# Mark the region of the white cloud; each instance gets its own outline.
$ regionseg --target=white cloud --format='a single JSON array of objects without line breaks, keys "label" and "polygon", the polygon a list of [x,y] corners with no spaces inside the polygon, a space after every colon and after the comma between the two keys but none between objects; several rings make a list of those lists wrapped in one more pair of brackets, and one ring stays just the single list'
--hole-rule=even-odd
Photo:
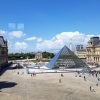
[{"label": "white cloud", "polygon": [[77,31],[75,32],[63,32],[59,34],[58,34],[51,39],[49,40],[42,40],[42,41],[37,43],[36,46],[37,50],[47,50],[58,49],[64,46],[65,45],[66,45],[74,50],[75,49],[75,45],[80,44],[84,44],[82,45],[86,46],[88,41],[91,36],[95,36],[93,35],[86,35],[83,33],[81,33]]},{"label": "white cloud", "polygon": [[16,42],[15,45],[15,49],[18,50],[26,50],[28,47],[27,43],[23,42]]},{"label": "white cloud", "polygon": [[25,35],[23,32],[24,31],[12,31],[8,33],[9,35],[9,36],[13,37],[20,38]]},{"label": "white cloud", "polygon": [[[49,40],[45,40],[45,38],[43,41],[43,39],[39,37],[35,37],[35,36],[24,39],[24,41],[22,42],[16,42],[15,44],[12,42],[10,47],[9,47],[11,51],[17,52],[21,52],[19,51],[24,50],[28,52],[33,50],[36,51],[34,50],[39,51],[49,51],[47,50],[54,52],[56,52],[60,49],[65,45],[69,47],[71,50],[75,50],[75,46],[78,44],[84,44],[82,45],[86,46],[88,41],[90,38],[91,37],[96,35],[91,35],[93,34],[89,35],[87,33],[87,35],[83,33],[77,31],[75,32],[62,32],[53,37]],[[31,42],[35,42],[35,44],[34,44]],[[29,40],[31,43],[28,42]],[[100,34],[97,35],[100,36]],[[30,49],[27,49],[28,48]]]},{"label": "white cloud", "polygon": [[33,41],[37,39],[37,37],[33,37],[35,36],[25,39],[27,41]]},{"label": "white cloud", "polygon": [[41,38],[37,38],[37,42],[42,42],[44,40]]},{"label": "white cloud", "polygon": [[32,41],[41,42],[42,40],[42,38],[39,38],[34,36],[32,37],[24,39],[27,41]]},{"label": "white cloud", "polygon": [[0,35],[3,35],[7,32],[1,29],[0,30]]}]

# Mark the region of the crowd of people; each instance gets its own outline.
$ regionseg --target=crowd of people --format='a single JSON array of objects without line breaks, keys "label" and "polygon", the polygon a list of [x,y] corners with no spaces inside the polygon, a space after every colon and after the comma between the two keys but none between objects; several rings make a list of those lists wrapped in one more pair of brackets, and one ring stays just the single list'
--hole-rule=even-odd
[{"label": "crowd of people", "polygon": [[[92,78],[94,78],[96,80],[94,81],[96,84],[96,86],[98,86],[100,82],[100,71],[94,71],[96,70],[92,71],[91,71],[88,73],[86,73],[90,75],[88,76],[85,74],[83,74],[84,81],[88,80],[88,78],[91,78],[91,80],[94,80]],[[93,85],[92,87],[91,84],[89,88],[91,92],[95,92],[94,87],[93,89]],[[78,77],[77,76],[81,77],[83,75],[79,73],[81,72],[77,71],[77,75],[74,76]]]}]

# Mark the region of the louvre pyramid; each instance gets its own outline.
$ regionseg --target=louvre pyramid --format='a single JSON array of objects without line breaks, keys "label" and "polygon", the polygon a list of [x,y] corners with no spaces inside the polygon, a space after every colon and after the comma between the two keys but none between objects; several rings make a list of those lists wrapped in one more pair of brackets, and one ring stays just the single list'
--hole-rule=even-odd
[{"label": "louvre pyramid", "polygon": [[48,64],[48,67],[51,69],[62,68],[66,68],[64,69],[69,68],[88,68],[88,65],[79,58],[66,46],[64,46],[51,60]]}]

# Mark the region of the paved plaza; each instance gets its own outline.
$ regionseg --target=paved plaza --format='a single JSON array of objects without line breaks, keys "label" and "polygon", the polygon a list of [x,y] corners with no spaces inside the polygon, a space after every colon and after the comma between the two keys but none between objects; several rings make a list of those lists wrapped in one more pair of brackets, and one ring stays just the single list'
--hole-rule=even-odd
[{"label": "paved plaza", "polygon": [[[23,75],[22,73],[22,69],[13,70],[9,69],[1,76],[0,77],[0,100],[100,100],[100,86],[96,86],[94,82],[90,81],[84,81],[83,77],[75,77],[75,74],[73,73],[64,73],[62,78],[60,73],[48,73],[38,74],[35,76],[28,75],[24,73]],[[90,91],[89,87],[90,87],[91,85],[94,91]],[[60,83],[59,81],[60,78]],[[19,75],[18,73],[19,71]]]}]

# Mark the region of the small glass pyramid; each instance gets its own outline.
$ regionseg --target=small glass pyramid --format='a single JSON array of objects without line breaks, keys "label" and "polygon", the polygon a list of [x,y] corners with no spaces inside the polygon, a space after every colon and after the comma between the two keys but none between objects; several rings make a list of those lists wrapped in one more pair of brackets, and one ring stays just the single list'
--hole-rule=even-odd
[{"label": "small glass pyramid", "polygon": [[79,58],[66,46],[64,46],[51,60],[48,64],[48,68],[52,69],[63,68],[61,69],[72,68],[88,68],[88,65]]}]

